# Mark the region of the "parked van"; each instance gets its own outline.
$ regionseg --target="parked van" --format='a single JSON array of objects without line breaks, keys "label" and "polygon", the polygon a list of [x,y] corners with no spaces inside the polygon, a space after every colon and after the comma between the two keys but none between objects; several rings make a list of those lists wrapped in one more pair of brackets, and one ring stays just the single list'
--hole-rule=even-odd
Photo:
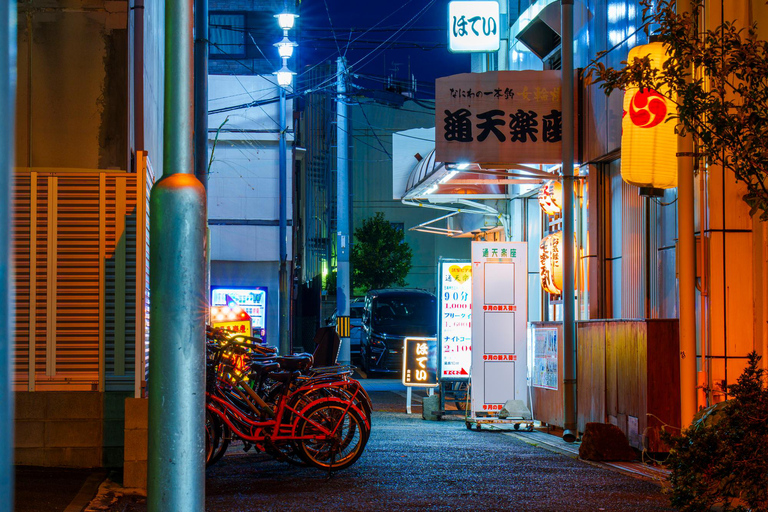
[{"label": "parked van", "polygon": [[367,372],[400,372],[402,368],[402,356],[403,340],[408,337],[435,337],[437,332],[437,301],[434,295],[423,290],[413,289],[384,289],[371,291],[365,296],[362,323],[361,349],[362,367]]}]

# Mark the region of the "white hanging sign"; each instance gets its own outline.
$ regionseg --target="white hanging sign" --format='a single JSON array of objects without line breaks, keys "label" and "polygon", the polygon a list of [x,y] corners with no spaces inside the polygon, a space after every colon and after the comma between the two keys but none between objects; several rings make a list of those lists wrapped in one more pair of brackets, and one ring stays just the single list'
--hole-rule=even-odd
[{"label": "white hanging sign", "polygon": [[452,1],[448,3],[449,43],[449,51],[454,52],[497,52],[500,47],[500,35],[501,25],[499,5],[497,1]]},{"label": "white hanging sign", "polygon": [[527,312],[527,244],[523,242],[472,242],[472,349],[471,394],[473,416],[479,413],[497,414],[508,400],[521,400],[527,404],[527,340],[526,336]]}]

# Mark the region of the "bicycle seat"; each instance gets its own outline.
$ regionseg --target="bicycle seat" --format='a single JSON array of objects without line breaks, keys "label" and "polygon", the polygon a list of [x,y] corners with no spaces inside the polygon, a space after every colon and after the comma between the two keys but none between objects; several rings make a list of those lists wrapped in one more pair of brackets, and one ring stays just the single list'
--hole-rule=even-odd
[{"label": "bicycle seat", "polygon": [[251,371],[259,375],[262,375],[266,372],[273,372],[280,369],[280,364],[273,360],[267,361],[251,361],[250,366]]},{"label": "bicycle seat", "polygon": [[276,381],[283,383],[289,382],[296,378],[300,373],[296,371],[292,371],[282,370],[280,371],[273,371],[268,374],[267,377]]},{"label": "bicycle seat", "polygon": [[284,370],[293,371],[303,371],[312,367],[313,361],[312,355],[307,353],[300,354],[296,354],[288,356],[277,357],[276,360]]}]

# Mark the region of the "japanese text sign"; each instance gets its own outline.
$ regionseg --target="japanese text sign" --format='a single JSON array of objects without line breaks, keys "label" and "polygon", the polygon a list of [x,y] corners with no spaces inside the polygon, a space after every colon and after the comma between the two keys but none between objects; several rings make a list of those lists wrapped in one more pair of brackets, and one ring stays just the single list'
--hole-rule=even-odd
[{"label": "japanese text sign", "polygon": [[481,73],[468,73],[439,78],[436,82],[436,159],[442,162],[471,162],[483,164],[539,164],[558,163],[562,161],[562,119],[560,71],[497,71]]},{"label": "japanese text sign", "polygon": [[437,372],[437,340],[434,338],[407,338],[404,340],[403,357],[403,365],[402,382],[405,386],[416,387],[435,387],[438,385]]},{"label": "japanese text sign", "polygon": [[448,3],[448,29],[448,47],[451,52],[495,52],[499,50],[501,25],[499,5],[497,1],[453,1]]},{"label": "japanese text sign", "polygon": [[440,307],[439,335],[440,355],[440,379],[445,380],[468,380],[471,363],[471,327],[472,311],[471,307],[472,277],[471,261],[467,260],[442,260],[439,265],[440,291],[439,295]]}]

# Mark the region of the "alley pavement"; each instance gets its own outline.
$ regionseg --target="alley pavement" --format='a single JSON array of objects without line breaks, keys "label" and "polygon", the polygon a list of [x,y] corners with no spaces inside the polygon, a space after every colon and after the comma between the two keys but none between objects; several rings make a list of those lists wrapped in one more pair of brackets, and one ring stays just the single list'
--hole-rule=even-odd
[{"label": "alley pavement", "polygon": [[[331,475],[313,468],[294,467],[274,460],[262,453],[243,452],[240,445],[231,446],[226,456],[206,472],[206,510],[226,512],[251,511],[460,511],[468,510],[561,511],[654,511],[671,510],[659,484],[617,473],[530,444],[502,432],[468,430],[461,416],[453,416],[441,421],[423,421],[420,414],[421,392],[414,399],[414,415],[405,415],[405,389],[395,380],[363,380],[375,404],[371,435],[363,455],[352,467]],[[109,506],[93,505],[85,510],[146,511],[146,499],[139,496],[120,496],[119,490]]]}]

